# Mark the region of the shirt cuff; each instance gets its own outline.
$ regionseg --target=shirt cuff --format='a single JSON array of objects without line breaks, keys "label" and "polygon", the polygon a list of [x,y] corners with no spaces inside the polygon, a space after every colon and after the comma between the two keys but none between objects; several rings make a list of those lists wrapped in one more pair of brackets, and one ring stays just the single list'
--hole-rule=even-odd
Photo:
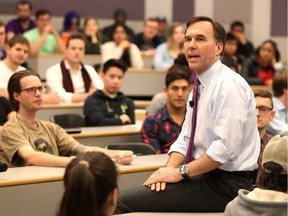
[{"label": "shirt cuff", "polygon": [[211,146],[207,149],[206,154],[210,157],[215,161],[222,163],[220,164],[225,164],[226,162],[230,160],[234,160],[236,158],[234,155],[234,158],[229,154],[226,147],[220,140],[215,140],[217,141],[212,142]]}]

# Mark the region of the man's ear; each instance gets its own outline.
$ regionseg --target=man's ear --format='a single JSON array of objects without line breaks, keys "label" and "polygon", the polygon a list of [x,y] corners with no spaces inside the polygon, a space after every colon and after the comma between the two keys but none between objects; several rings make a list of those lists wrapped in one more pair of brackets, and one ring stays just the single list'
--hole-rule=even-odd
[{"label": "man's ear", "polygon": [[217,49],[216,53],[218,53],[215,55],[220,56],[224,48],[224,44],[222,43],[218,43],[217,45]]},{"label": "man's ear", "polygon": [[288,95],[288,89],[286,88],[283,89],[283,94],[286,95]]},{"label": "man's ear", "polygon": [[99,73],[100,79],[101,77],[102,81],[105,75],[105,73],[101,71]]},{"label": "man's ear", "polygon": [[271,116],[270,120],[271,122],[274,118],[276,113],[275,110],[272,110],[271,112]]},{"label": "man's ear", "polygon": [[7,43],[5,46],[5,51],[8,52],[11,48]]},{"label": "man's ear", "polygon": [[19,103],[19,98],[20,94],[16,92],[13,92],[13,95],[14,99],[18,101]]},{"label": "man's ear", "polygon": [[116,206],[118,198],[118,188],[115,188],[110,195],[109,194],[108,201],[109,205],[114,206]]},{"label": "man's ear", "polygon": [[168,88],[165,86],[165,88],[164,86],[162,90],[165,95],[167,95]]}]

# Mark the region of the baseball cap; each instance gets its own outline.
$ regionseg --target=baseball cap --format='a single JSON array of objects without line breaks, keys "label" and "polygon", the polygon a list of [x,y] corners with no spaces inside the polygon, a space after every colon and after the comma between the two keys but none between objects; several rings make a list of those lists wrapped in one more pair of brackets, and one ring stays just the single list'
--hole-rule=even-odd
[{"label": "baseball cap", "polygon": [[[262,166],[267,162],[273,162],[283,167],[282,175],[283,174],[287,174],[287,154],[288,136],[286,135],[278,135],[274,137],[269,141],[264,150],[262,160]],[[264,170],[265,172],[270,173],[270,171],[265,169]]]}]

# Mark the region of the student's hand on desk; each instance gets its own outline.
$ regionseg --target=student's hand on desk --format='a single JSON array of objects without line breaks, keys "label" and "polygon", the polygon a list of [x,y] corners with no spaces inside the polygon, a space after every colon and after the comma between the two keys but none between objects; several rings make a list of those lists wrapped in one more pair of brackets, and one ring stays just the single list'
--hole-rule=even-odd
[{"label": "student's hand on desk", "polygon": [[133,160],[133,151],[123,150],[119,150],[121,151],[118,151],[116,158],[115,158],[117,163],[125,165],[130,165]]},{"label": "student's hand on desk", "polygon": [[120,119],[123,124],[130,123],[131,121],[130,117],[126,114],[123,114],[119,116]]},{"label": "student's hand on desk", "polygon": [[177,172],[177,168],[171,168],[165,167],[159,169],[155,172],[145,181],[143,185],[149,187],[150,187],[151,190],[154,190],[158,192],[161,191],[165,190],[166,186],[166,183],[174,183],[178,182],[184,178]]}]

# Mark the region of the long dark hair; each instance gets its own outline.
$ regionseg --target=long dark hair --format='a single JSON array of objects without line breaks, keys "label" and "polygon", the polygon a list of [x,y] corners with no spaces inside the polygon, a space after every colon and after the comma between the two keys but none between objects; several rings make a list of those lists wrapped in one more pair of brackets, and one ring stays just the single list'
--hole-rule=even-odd
[{"label": "long dark hair", "polygon": [[275,54],[275,58],[277,62],[279,62],[281,58],[280,52],[278,48],[277,43],[275,41],[268,39],[270,40],[266,40],[263,42],[262,43],[256,50],[255,52],[257,57],[258,55],[259,57],[260,50],[264,45],[268,43],[269,44],[271,45],[273,49]]},{"label": "long dark hair", "polygon": [[22,78],[29,76],[35,76],[39,78],[40,81],[40,77],[38,73],[33,71],[27,70],[23,70],[13,74],[9,79],[7,88],[8,90],[10,103],[13,109],[17,112],[19,111],[19,101],[17,101],[14,97],[14,92],[19,93],[21,92],[21,84],[20,82]]},{"label": "long dark hair", "polygon": [[[283,167],[273,162],[265,162],[267,163],[263,164],[263,170],[260,175],[260,179],[258,184],[257,186],[263,189],[269,190],[273,190],[282,192],[287,193],[287,174],[282,174],[283,170]],[[268,172],[264,170],[268,170],[270,172]]]},{"label": "long dark hair", "polygon": [[99,152],[87,152],[78,156],[69,163],[66,169],[64,177],[64,182],[65,190],[57,216],[83,216],[81,215],[90,216],[104,216],[103,207],[107,200],[108,196],[112,193],[115,188],[118,188],[117,183],[117,178],[118,174],[114,163],[106,154]]}]

